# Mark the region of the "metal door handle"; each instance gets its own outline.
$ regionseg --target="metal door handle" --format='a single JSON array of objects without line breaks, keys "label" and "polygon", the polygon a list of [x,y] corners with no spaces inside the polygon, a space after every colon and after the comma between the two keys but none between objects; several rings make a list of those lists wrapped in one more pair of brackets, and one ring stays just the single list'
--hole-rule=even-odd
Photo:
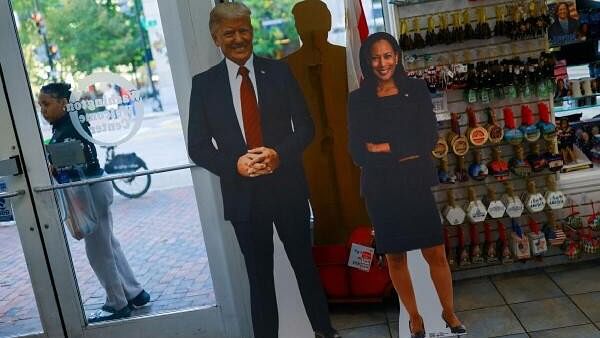
[{"label": "metal door handle", "polygon": [[0,192],[0,198],[11,198],[26,194],[24,190],[16,190],[18,191],[10,192]]}]

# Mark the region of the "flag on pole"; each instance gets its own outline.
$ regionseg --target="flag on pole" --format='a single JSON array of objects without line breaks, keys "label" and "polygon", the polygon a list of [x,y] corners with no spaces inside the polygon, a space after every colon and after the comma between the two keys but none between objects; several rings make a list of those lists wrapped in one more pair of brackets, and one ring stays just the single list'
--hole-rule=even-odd
[{"label": "flag on pole", "polygon": [[349,92],[358,88],[363,77],[360,67],[360,60],[359,53],[362,42],[368,37],[369,32],[361,0],[345,0],[346,16],[346,39],[347,43],[346,50],[347,63],[348,83]]}]

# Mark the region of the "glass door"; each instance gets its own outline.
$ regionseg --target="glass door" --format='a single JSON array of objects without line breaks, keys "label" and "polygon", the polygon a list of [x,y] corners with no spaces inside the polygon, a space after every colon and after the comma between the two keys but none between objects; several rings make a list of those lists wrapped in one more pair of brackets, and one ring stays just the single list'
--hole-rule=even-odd
[{"label": "glass door", "polygon": [[[156,0],[104,1],[68,0],[15,0],[0,2],[0,63],[5,71],[7,97],[13,104],[14,134],[21,139],[22,159],[29,183],[25,192],[31,192],[34,206],[24,211],[38,220],[38,241],[44,248],[48,271],[35,271],[55,288],[44,287],[32,277],[33,290],[45,297],[58,300],[53,310],[51,302],[38,302],[41,321],[47,332],[64,330],[69,337],[128,337],[132,335],[147,337],[187,336],[210,337],[239,337],[248,331],[247,304],[237,299],[246,292],[232,281],[244,280],[240,255],[231,254],[232,234],[225,231],[218,215],[219,196],[212,181],[188,161],[183,130]],[[94,231],[82,238],[83,225],[95,223]],[[47,297],[50,289],[57,296]],[[89,214],[94,221],[84,222]],[[30,249],[24,246],[26,258]],[[16,255],[7,258],[16,261]]]}]

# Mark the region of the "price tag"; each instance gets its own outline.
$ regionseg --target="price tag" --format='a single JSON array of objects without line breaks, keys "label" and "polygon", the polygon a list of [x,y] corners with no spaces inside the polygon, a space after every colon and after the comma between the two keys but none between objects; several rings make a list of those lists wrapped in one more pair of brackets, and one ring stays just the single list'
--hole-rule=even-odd
[{"label": "price tag", "polygon": [[[6,199],[0,198],[0,222],[12,222],[13,220],[12,208],[10,203],[8,199]],[[0,192],[6,192],[7,190],[7,186],[5,181],[0,180]]]},{"label": "price tag", "polygon": [[361,245],[360,244],[352,243],[348,263],[348,267],[353,267],[366,272],[370,271],[370,267],[373,259],[374,253],[374,248]]}]

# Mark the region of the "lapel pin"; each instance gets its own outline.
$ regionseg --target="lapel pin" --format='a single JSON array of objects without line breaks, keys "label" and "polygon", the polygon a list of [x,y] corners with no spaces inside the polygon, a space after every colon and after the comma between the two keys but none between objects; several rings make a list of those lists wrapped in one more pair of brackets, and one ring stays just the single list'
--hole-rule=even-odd
[{"label": "lapel pin", "polygon": [[404,96],[407,97],[409,96],[408,93],[405,93]]},{"label": "lapel pin", "polygon": [[260,70],[261,75],[262,74],[266,74],[266,71],[262,70]]}]

